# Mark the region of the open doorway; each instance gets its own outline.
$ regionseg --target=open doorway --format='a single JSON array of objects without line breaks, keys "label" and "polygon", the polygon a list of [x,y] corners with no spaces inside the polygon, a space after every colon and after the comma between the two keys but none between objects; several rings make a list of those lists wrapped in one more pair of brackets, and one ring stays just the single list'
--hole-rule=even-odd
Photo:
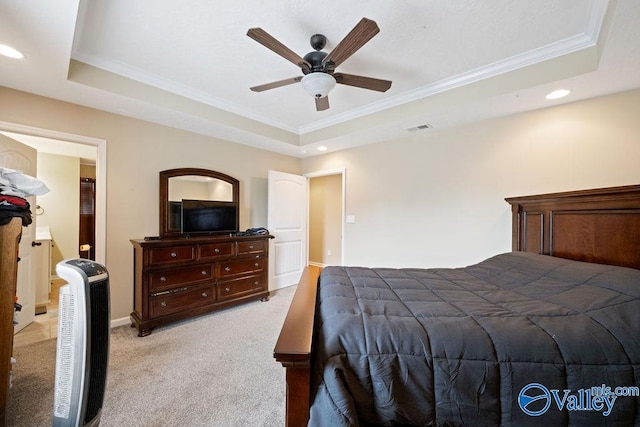
[{"label": "open doorway", "polygon": [[339,169],[308,174],[304,175],[309,178],[309,235],[308,248],[309,264],[318,266],[343,265],[344,239],[344,226],[345,210],[344,206],[345,176],[344,169]]},{"label": "open doorway", "polygon": [[[106,248],[105,236],[106,196],[106,141],[92,138],[29,127],[4,122],[0,122],[0,132],[9,137],[32,147],[38,151],[38,167],[48,165],[48,179],[43,179],[39,170],[37,177],[42,180],[53,190],[46,195],[49,199],[39,196],[32,208],[32,214],[37,217],[37,229],[48,228],[50,232],[50,261],[40,266],[44,271],[49,267],[46,275],[35,275],[45,277],[50,292],[38,294],[48,296],[45,302],[47,307],[42,316],[37,316],[34,322],[14,337],[14,345],[20,345],[55,337],[57,330],[57,311],[55,305],[60,284],[56,277],[55,268],[58,258],[66,258],[82,256],[79,244],[80,192],[79,186],[81,175],[89,175],[95,182],[94,216],[95,220],[95,244],[91,245],[97,261],[104,263]],[[49,244],[44,237],[36,249],[43,249]],[[67,249],[61,252],[59,247],[64,245]],[[76,238],[67,239],[72,233]],[[78,203],[70,202],[77,197]],[[66,213],[64,203],[68,204]],[[50,225],[51,220],[56,225]],[[65,185],[71,183],[69,187]]]},{"label": "open doorway", "polygon": [[[344,168],[305,174],[301,176],[277,171],[269,171],[268,193],[268,228],[275,238],[270,241],[269,274],[269,289],[274,290],[296,284],[305,266],[309,264],[322,266],[331,263],[340,265],[344,263],[345,176]],[[314,185],[318,197],[313,201],[308,197],[310,185]],[[311,245],[319,256],[312,260],[309,256]],[[322,180],[318,178],[331,176],[335,179]],[[310,209],[315,211],[310,218]],[[330,257],[323,257],[331,251]],[[334,185],[328,186],[328,181]]]}]

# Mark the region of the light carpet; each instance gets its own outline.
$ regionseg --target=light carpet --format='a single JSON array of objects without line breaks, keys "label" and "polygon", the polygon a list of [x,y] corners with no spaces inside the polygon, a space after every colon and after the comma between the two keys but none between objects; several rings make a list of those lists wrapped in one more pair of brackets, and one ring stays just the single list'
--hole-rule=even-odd
[{"label": "light carpet", "polygon": [[[283,367],[273,359],[273,349],[295,290],[294,286],[276,291],[268,302],[253,302],[155,329],[150,336],[139,338],[134,328],[124,326],[112,329],[107,388],[100,425],[104,427],[115,426],[283,426],[285,409],[285,372]],[[14,384],[10,391],[8,405],[9,425],[17,427],[52,426],[56,340],[52,339],[15,349]]]}]

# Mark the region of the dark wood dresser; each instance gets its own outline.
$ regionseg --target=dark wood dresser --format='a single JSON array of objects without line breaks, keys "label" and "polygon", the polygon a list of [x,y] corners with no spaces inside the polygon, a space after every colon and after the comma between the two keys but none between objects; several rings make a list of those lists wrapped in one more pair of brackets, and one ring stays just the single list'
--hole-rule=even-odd
[{"label": "dark wood dresser", "polygon": [[22,220],[18,217],[14,217],[6,225],[0,225],[0,426],[6,426],[8,422],[7,413],[7,404],[11,373],[11,357],[13,353],[13,346],[14,326],[13,322],[14,308],[17,287],[18,253],[19,243],[22,232]]},{"label": "dark wood dresser", "polygon": [[216,310],[225,307],[257,299],[268,300],[268,243],[269,235],[169,238],[154,240],[131,239],[134,250],[134,310],[130,316],[132,326],[137,328],[139,337],[149,335],[154,327]]}]

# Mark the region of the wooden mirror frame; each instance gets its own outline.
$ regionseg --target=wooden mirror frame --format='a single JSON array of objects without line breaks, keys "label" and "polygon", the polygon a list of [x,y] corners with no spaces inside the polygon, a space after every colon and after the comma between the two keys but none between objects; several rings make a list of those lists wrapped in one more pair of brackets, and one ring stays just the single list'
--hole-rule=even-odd
[{"label": "wooden mirror frame", "polygon": [[[228,183],[232,185],[232,201],[238,205],[238,217],[239,215],[239,180],[225,174],[211,170],[196,168],[178,168],[159,172],[159,234],[160,238],[179,237],[183,234],[178,230],[170,229],[169,202],[169,179],[174,177],[187,176],[198,176],[214,178]],[[239,218],[236,218],[236,223],[239,224]]]}]

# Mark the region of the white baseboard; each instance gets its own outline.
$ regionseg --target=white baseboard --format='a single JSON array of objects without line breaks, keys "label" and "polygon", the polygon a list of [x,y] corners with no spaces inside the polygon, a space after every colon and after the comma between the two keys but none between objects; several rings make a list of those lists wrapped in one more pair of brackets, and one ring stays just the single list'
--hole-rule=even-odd
[{"label": "white baseboard", "polygon": [[125,317],[125,318],[116,319],[112,319],[110,325],[111,323],[111,328],[113,328],[125,325],[130,325],[130,319],[129,317]]}]

